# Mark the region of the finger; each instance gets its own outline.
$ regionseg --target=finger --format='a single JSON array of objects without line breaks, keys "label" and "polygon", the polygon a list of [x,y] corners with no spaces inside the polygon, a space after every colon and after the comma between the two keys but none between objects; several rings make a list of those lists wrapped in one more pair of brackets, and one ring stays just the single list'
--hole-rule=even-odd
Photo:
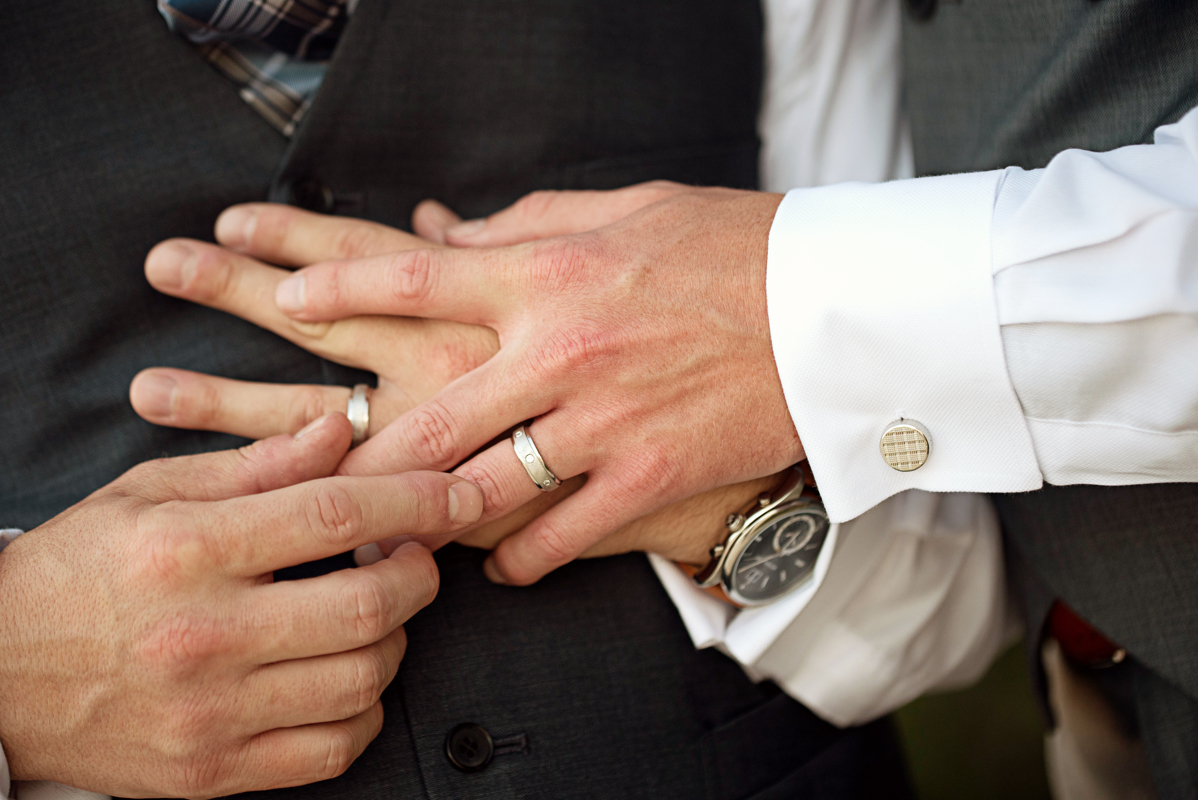
[{"label": "finger", "polygon": [[117,491],[133,488],[139,495],[155,502],[225,500],[277,490],[330,475],[347,452],[352,435],[352,428],[344,415],[330,415],[319,419],[293,436],[278,436],[256,442],[241,449],[151,461],[133,468],[110,486]]},{"label": "finger", "polygon": [[258,495],[234,498],[220,503],[159,507],[148,513],[166,516],[162,523],[206,532],[206,540],[216,566],[229,574],[249,577],[351,551],[357,546],[395,536],[434,536],[455,532],[476,521],[482,510],[481,492],[474,486],[455,476],[430,472],[411,473],[365,478],[336,477],[313,481]]},{"label": "finger", "polygon": [[543,387],[512,379],[502,352],[486,364],[460,377],[432,398],[396,419],[392,424],[354,450],[339,468],[338,473],[348,475],[378,475],[424,469],[447,471],[460,464],[478,450],[509,429],[549,410],[550,399]]},{"label": "finger", "polygon": [[401,625],[376,642],[354,650],[309,658],[289,660],[263,666],[253,673],[245,684],[244,720],[250,734],[281,727],[288,727],[347,719],[366,711],[378,701],[383,691],[396,676],[406,645],[405,632]]},{"label": "finger", "polygon": [[667,181],[655,181],[611,191],[537,191],[525,196],[512,205],[486,218],[461,222],[444,229],[442,241],[457,247],[503,246],[597,229],[611,224],[649,204],[688,188],[682,185]]},{"label": "finger", "polygon": [[462,221],[460,217],[450,209],[438,201],[429,199],[421,202],[415,209],[412,216],[412,226],[417,235],[432,242],[439,244],[446,244],[445,230]]},{"label": "finger", "polygon": [[701,566],[710,559],[710,549],[728,535],[725,523],[728,510],[743,507],[752,499],[764,493],[769,493],[780,483],[781,477],[776,474],[750,481],[717,488],[682,500],[641,517],[598,541],[582,554],[581,558],[595,558],[636,551],[656,553],[676,562]]},{"label": "finger", "polygon": [[261,664],[282,664],[294,660],[354,651],[385,639],[434,598],[439,586],[438,571],[429,550],[419,543],[407,542],[388,557],[368,566],[341,570],[314,578],[265,584],[252,590],[253,614],[246,627],[248,640],[243,647]]},{"label": "finger", "polygon": [[266,203],[250,203],[229,207],[218,217],[215,227],[215,238],[224,246],[270,263],[285,266],[303,266],[321,261],[357,258],[429,246],[429,242],[407,233],[378,223],[346,217],[318,214],[286,205]]},{"label": "finger", "polygon": [[[579,475],[564,481],[558,489],[552,492],[538,492],[537,496],[508,515],[482,523],[477,523],[453,541],[459,545],[492,550],[504,539],[527,526],[532,521],[579,490],[586,482],[586,475]],[[380,556],[388,550],[384,545],[380,550]]]},{"label": "finger", "polygon": [[609,481],[592,477],[578,493],[532,522],[528,527],[502,541],[483,565],[487,577],[498,584],[527,585],[535,582],[549,572],[575,559],[606,536],[650,510],[643,503],[617,501],[628,497],[628,493],[609,486]]},{"label": "finger", "polygon": [[[130,386],[130,398],[135,411],[144,419],[155,424],[187,429],[218,431],[253,439],[260,439],[300,430],[312,421],[330,413],[346,414],[351,388],[339,386],[274,384],[238,381],[188,371],[165,368],[152,368],[139,373]],[[407,397],[394,392],[371,391],[369,399],[371,411],[367,436],[373,435],[414,404]]]},{"label": "finger", "polygon": [[279,308],[291,318],[309,322],[323,322],[361,315],[379,314],[436,318],[489,326],[516,307],[527,270],[526,260],[537,258],[532,248],[512,249],[456,250],[451,248],[414,250],[351,261],[334,261],[310,266],[295,273],[279,284],[274,298]]},{"label": "finger", "polygon": [[408,330],[416,328],[399,320],[351,319],[333,323],[309,324],[295,321],[280,312],[275,302],[276,288],[290,273],[217,246],[192,240],[174,239],[159,244],[146,256],[145,273],[149,282],[161,292],[233,314],[275,333],[316,354],[349,366],[367,369],[385,359]]},{"label": "finger", "polygon": [[[479,488],[483,496],[484,510],[479,523],[486,523],[514,513],[547,492],[534,482],[515,451],[511,437],[505,437],[454,470],[454,474],[467,480]],[[561,413],[551,413],[536,420],[526,427],[525,434],[533,440],[548,469],[562,482],[582,474],[591,465],[597,453],[584,445],[577,434],[578,427],[569,416]],[[547,494],[556,494],[561,488]]]},{"label": "finger", "polygon": [[237,754],[235,762],[228,767],[221,786],[204,794],[224,796],[238,792],[297,786],[334,778],[344,773],[382,729],[383,720],[382,703],[375,703],[370,709],[355,717],[346,720],[291,728],[280,728],[257,735]]}]

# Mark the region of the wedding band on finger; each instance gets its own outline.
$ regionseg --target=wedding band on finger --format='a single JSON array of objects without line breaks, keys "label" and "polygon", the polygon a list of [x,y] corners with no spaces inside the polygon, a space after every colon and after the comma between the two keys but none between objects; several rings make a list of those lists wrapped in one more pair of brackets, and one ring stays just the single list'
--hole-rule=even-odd
[{"label": "wedding band on finger", "polygon": [[552,491],[560,486],[561,482],[549,469],[540,454],[527,429],[527,424],[516,427],[512,435],[512,442],[515,453],[532,481],[544,492]]},{"label": "wedding band on finger", "polygon": [[351,447],[355,447],[366,440],[369,426],[369,400],[368,395],[370,387],[366,384],[358,384],[353,387],[352,392],[348,401],[346,415],[351,423],[353,434]]}]

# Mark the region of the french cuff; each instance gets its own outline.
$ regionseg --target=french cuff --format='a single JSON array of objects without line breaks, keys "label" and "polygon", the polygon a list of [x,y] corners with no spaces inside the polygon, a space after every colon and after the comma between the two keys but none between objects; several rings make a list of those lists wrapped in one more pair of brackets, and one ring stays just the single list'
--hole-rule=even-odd
[{"label": "french cuff", "polygon": [[[873,184],[851,183],[790,191],[779,207],[770,232],[767,271],[767,303],[774,353],[787,403],[831,520],[841,522],[857,517],[892,495],[913,488],[936,492],[1011,492],[1038,489],[1042,481],[1025,419],[1007,371],[995,304],[990,251],[992,213],[1001,170]],[[930,441],[925,463],[905,473],[891,467],[880,452],[883,434],[898,420],[916,422]]]},{"label": "french cuff", "polygon": [[739,609],[698,588],[693,579],[673,562],[655,554],[649,554],[649,560],[680,616],[696,649],[714,647],[737,661],[754,681],[763,678],[753,666],[804,610],[823,583],[836,550],[840,525],[832,524],[814,566],[812,578],[806,585],[773,603],[761,607]]}]

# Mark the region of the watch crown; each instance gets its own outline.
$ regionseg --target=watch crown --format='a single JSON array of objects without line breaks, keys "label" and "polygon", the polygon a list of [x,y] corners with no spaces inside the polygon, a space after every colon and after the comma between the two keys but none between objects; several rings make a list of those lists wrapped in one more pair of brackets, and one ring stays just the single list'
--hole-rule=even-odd
[{"label": "watch crown", "polygon": [[746,521],[746,517],[740,513],[732,513],[727,516],[725,522],[726,526],[729,530],[734,532],[740,529]]}]

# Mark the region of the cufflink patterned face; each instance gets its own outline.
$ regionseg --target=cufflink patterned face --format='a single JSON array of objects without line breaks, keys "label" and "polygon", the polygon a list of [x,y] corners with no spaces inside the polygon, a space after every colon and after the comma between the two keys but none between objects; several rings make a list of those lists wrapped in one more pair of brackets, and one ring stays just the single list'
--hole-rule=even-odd
[{"label": "cufflink patterned face", "polygon": [[922,425],[912,420],[903,419],[890,424],[882,436],[880,444],[880,452],[887,465],[898,471],[909,472],[917,469],[925,464],[930,454],[930,435]]}]

